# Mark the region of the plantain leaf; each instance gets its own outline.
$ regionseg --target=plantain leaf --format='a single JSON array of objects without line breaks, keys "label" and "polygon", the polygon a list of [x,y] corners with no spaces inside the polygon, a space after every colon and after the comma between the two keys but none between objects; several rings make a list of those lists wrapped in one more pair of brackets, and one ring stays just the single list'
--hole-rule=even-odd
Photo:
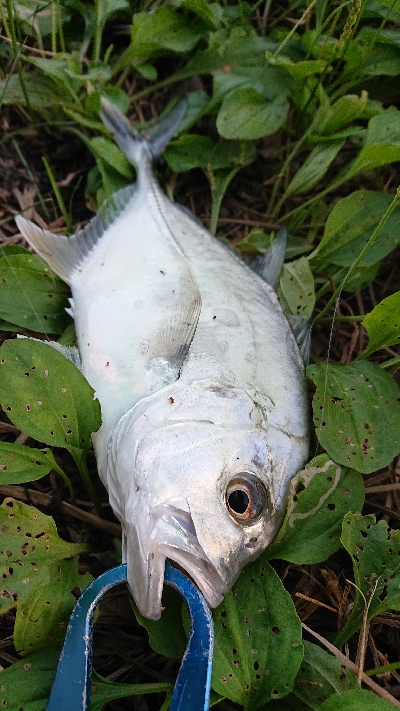
[{"label": "plantain leaf", "polygon": [[366,603],[369,603],[368,620],[391,609],[400,610],[400,530],[389,530],[386,522],[382,520],[376,523],[373,515],[362,516],[361,513],[348,513],[343,520],[342,543],[352,558],[356,586],[354,604],[349,617],[334,643],[339,647],[353,634],[361,627]]},{"label": "plantain leaf", "polygon": [[362,324],[368,332],[369,338],[368,346],[358,358],[366,358],[372,353],[382,348],[400,343],[400,291],[382,300],[363,320]]},{"label": "plantain leaf", "polygon": [[337,465],[324,454],[316,457],[300,472],[292,480],[288,506],[283,524],[276,538],[263,555],[267,559],[282,559],[298,564],[311,564],[324,561],[339,548],[343,517],[350,510],[359,510],[363,505],[365,493],[363,480],[359,473],[353,470]]},{"label": "plantain leaf", "polygon": [[134,169],[128,161],[118,146],[109,140],[103,137],[95,137],[90,140],[90,145],[95,154],[106,161],[110,165],[120,174],[126,178],[133,179],[135,173]]},{"label": "plantain leaf", "polygon": [[217,118],[217,128],[220,135],[228,139],[238,139],[253,140],[273,133],[281,127],[287,117],[289,105],[285,94],[280,94],[268,102],[258,91],[252,88],[240,88],[227,95],[223,100]]},{"label": "plantain leaf", "polygon": [[41,648],[61,643],[64,639],[70,615],[76,602],[76,596],[71,592],[77,588],[82,593],[94,578],[89,572],[81,576],[78,572],[79,558],[64,560],[49,565],[49,580],[46,584],[36,586],[29,596],[19,601],[14,631],[14,641],[16,649],[21,656],[25,656]]},{"label": "plantain leaf", "polygon": [[60,468],[55,460],[51,451],[47,448],[40,450],[13,443],[4,442],[0,442],[0,484],[18,484],[37,480],[45,476],[53,469],[60,472]]},{"label": "plantain leaf", "polygon": [[92,691],[90,711],[102,711],[106,704],[114,700],[138,695],[142,695],[151,693],[172,692],[173,688],[172,683],[165,682],[155,683],[131,684],[115,682],[109,680],[101,676],[93,670],[92,679]]},{"label": "plantain leaf", "polygon": [[293,195],[302,194],[310,191],[325,174],[343,145],[344,141],[335,142],[331,143],[325,143],[315,146],[303,164],[294,176],[284,194],[282,201]]},{"label": "plantain leaf", "polygon": [[212,685],[214,690],[221,695],[243,706],[246,711],[262,709],[269,700],[283,697],[290,692],[303,656],[303,647],[301,641],[301,624],[289,594],[284,588],[278,576],[268,563],[258,560],[247,566],[222,603],[213,613],[216,634]]},{"label": "plantain leaf", "polygon": [[272,702],[268,707],[268,711],[274,711],[282,708],[292,711],[320,711],[322,703],[329,698],[336,699],[339,694],[358,687],[357,677],[335,657],[317,645],[304,640],[304,656],[297,676],[295,680],[293,691],[284,700],[284,705],[280,706],[281,702]]},{"label": "plantain leaf", "polygon": [[60,334],[65,330],[70,320],[64,309],[68,306],[69,289],[63,281],[53,273],[44,261],[32,253],[24,254],[14,253],[0,260],[0,317],[18,326],[42,333],[53,333]]},{"label": "plantain leaf", "polygon": [[33,654],[28,658],[19,661],[0,672],[1,697],[3,706],[12,711],[44,711],[46,708],[57,666],[60,652],[59,647],[50,647],[39,651]]},{"label": "plantain leaf", "polygon": [[50,566],[66,558],[90,551],[90,547],[82,543],[78,544],[68,543],[59,538],[53,518],[45,515],[32,506],[7,498],[0,507],[0,528],[2,532],[0,543],[0,567],[2,578],[2,588],[0,592],[0,610],[1,614],[27,600],[39,587],[50,583]]},{"label": "plantain leaf", "polygon": [[97,430],[101,423],[100,406],[98,400],[93,399],[94,392],[81,373],[68,359],[45,343],[29,339],[17,339],[4,342],[0,350],[0,381],[1,403],[11,421],[24,432],[37,440],[47,444],[86,452],[90,445],[91,433]]},{"label": "plantain leaf", "polygon": [[[350,267],[374,231],[393,199],[393,195],[371,191],[359,190],[340,200],[334,207],[330,214],[326,223],[323,237],[315,254],[315,258],[327,258],[334,264]],[[360,266],[369,266],[377,263],[400,243],[400,208],[396,208],[385,224],[373,245],[363,259]]]},{"label": "plantain leaf", "polygon": [[315,304],[314,278],[309,265],[309,261],[304,257],[301,257],[297,260],[284,264],[280,278],[279,293],[284,296],[284,301],[287,306],[290,313],[297,316],[303,316],[306,321],[311,318]]},{"label": "plantain leaf", "polygon": [[393,711],[394,705],[371,691],[358,688],[330,698],[322,704],[319,711],[364,711],[368,708],[368,711]]},{"label": "plantain leaf", "polygon": [[364,473],[369,473],[388,465],[400,450],[400,409],[398,405],[400,390],[392,376],[373,364],[366,361],[361,361],[348,365],[319,363],[308,367],[307,374],[317,386],[313,401],[314,424],[319,441],[330,457],[336,461]]}]

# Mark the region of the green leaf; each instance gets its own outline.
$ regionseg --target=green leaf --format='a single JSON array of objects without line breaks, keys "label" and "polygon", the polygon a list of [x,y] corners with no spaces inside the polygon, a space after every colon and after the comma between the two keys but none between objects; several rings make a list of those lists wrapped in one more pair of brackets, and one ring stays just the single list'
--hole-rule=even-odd
[{"label": "green leaf", "polygon": [[50,449],[46,449],[40,450],[17,444],[5,442],[0,442],[0,484],[18,484],[37,480],[45,476],[53,469],[57,471],[60,469]]},{"label": "green leaf", "polygon": [[43,514],[35,508],[13,499],[7,498],[0,507],[0,526],[2,533],[0,541],[0,567],[2,579],[2,588],[0,592],[0,610],[1,614],[27,600],[39,587],[50,583],[50,566],[59,562],[64,559],[90,551],[90,547],[82,543],[78,544],[68,543],[59,538],[53,518]]},{"label": "green leaf", "polygon": [[273,66],[283,66],[286,70],[296,82],[300,82],[309,77],[317,74],[321,74],[326,71],[331,71],[331,67],[327,67],[326,61],[322,60],[309,60],[294,62],[289,57],[282,55],[277,55],[275,58],[271,51],[267,49],[265,53],[269,64]]},{"label": "green leaf", "polygon": [[[318,258],[328,258],[331,263],[343,266],[351,266],[373,233],[385,212],[394,199],[392,195],[373,191],[359,190],[340,200],[334,207],[330,214],[326,223],[323,237],[315,255]],[[400,243],[400,208],[396,208],[385,224],[373,245],[361,262],[361,266],[369,266],[377,263]]]},{"label": "green leaf", "polygon": [[260,93],[252,88],[237,89],[223,99],[221,107],[217,117],[217,129],[221,136],[228,139],[256,139],[273,133],[279,129],[285,121],[289,107],[285,94],[278,95],[270,101],[266,101]]},{"label": "green leaf", "polygon": [[79,370],[63,355],[45,343],[25,338],[5,342],[0,349],[0,389],[2,406],[13,423],[32,438],[50,445],[86,452],[90,445],[91,433],[97,431],[101,423],[100,404],[94,397],[94,391]]},{"label": "green leaf", "polygon": [[209,166],[205,172],[210,184],[212,204],[210,227],[210,233],[215,234],[217,228],[219,213],[223,198],[230,183],[241,167],[236,167],[232,169],[221,169],[213,171]]},{"label": "green leaf", "polygon": [[280,279],[280,290],[291,314],[299,316],[303,316],[305,320],[311,319],[315,303],[314,279],[308,261],[305,257],[301,257],[295,261],[284,264]]},{"label": "green leaf", "polygon": [[11,255],[0,260],[0,317],[21,327],[44,333],[52,333],[61,334],[70,320],[65,312],[65,308],[68,304],[69,289],[63,281],[53,273],[45,262],[32,253]]},{"label": "green leaf", "polygon": [[400,530],[389,530],[386,522],[382,520],[376,523],[373,515],[362,516],[361,513],[348,513],[343,520],[342,543],[352,558],[356,587],[354,604],[350,616],[339,634],[335,644],[340,647],[355,632],[361,627],[366,603],[369,603],[368,620],[391,609],[400,610]]},{"label": "green leaf", "polygon": [[3,670],[0,673],[1,697],[4,706],[10,711],[44,711],[47,705],[60,654],[60,648],[48,648],[41,650]]},{"label": "green leaf", "polygon": [[117,699],[138,695],[142,695],[152,693],[171,692],[173,688],[172,683],[165,682],[159,683],[127,684],[110,681],[93,671],[92,678],[92,691],[90,711],[101,711],[107,703]]},{"label": "green leaf", "polygon": [[363,480],[359,473],[351,469],[343,468],[329,459],[327,455],[323,454],[316,457],[307,464],[304,470],[300,471],[291,482],[289,501],[283,524],[275,539],[262,556],[268,560],[281,559],[300,565],[317,563],[325,560],[339,548],[343,517],[350,510],[359,510],[364,502],[365,493]]},{"label": "green leaf", "polygon": [[365,358],[374,352],[382,348],[400,343],[400,291],[384,299],[363,319],[362,324],[367,331],[369,336],[368,346],[359,357]]},{"label": "green leaf", "polygon": [[314,131],[325,135],[334,134],[345,126],[350,122],[358,118],[363,116],[365,110],[368,102],[368,95],[366,91],[362,91],[360,97],[356,95],[351,94],[340,97],[336,102],[323,112],[323,119],[321,124],[316,123],[316,127]]},{"label": "green leaf", "polygon": [[[285,700],[288,709],[295,711],[320,711],[322,703],[328,698],[337,699],[339,694],[358,687],[357,676],[348,669],[335,657],[322,648],[304,639],[304,656],[297,676],[295,680],[293,692]],[[272,703],[269,711],[274,711],[276,705]]]},{"label": "green leaf", "polygon": [[320,711],[364,711],[368,708],[368,711],[393,711],[394,705],[371,691],[363,689],[354,689],[339,695],[331,697],[321,705]]},{"label": "green leaf", "polygon": [[188,19],[169,6],[163,5],[154,12],[135,13],[131,33],[131,44],[128,54],[129,60],[142,63],[149,59],[169,52],[178,53],[184,53],[190,51],[198,42],[206,28],[201,20]]},{"label": "green leaf", "polygon": [[[40,110],[54,105],[65,99],[70,99],[70,94],[49,77],[43,75],[36,71],[23,72],[24,83],[31,107]],[[0,103],[5,104],[26,105],[26,101],[25,94],[21,86],[20,79],[16,73],[0,81]]]},{"label": "green leaf", "polygon": [[168,658],[181,658],[184,652],[187,644],[187,636],[183,627],[181,611],[182,611],[182,598],[176,591],[167,586],[164,586],[162,597],[162,606],[164,609],[160,619],[156,621],[150,620],[141,615],[132,597],[131,602],[137,621],[147,630],[149,637],[149,643],[153,650]]},{"label": "green leaf", "polygon": [[268,234],[259,228],[253,228],[245,238],[234,246],[245,252],[249,252],[253,256],[257,254],[264,253],[273,242],[274,232]]},{"label": "green leaf", "polygon": [[400,111],[392,105],[385,111],[370,119],[368,126],[367,134],[365,145],[355,159],[348,168],[348,178],[353,177],[362,172],[400,160]]},{"label": "green leaf", "polygon": [[215,628],[215,645],[212,687],[218,693],[243,706],[246,711],[262,709],[269,700],[283,697],[290,692],[303,656],[303,647],[301,641],[301,624],[289,594],[284,588],[278,576],[268,563],[258,560],[247,566],[222,603],[213,613]]},{"label": "green leaf", "polygon": [[60,561],[49,566],[49,580],[46,584],[36,586],[29,596],[19,602],[18,606],[14,631],[14,641],[16,649],[21,656],[26,656],[45,646],[61,643],[64,639],[70,615],[76,602],[76,597],[72,592],[76,587],[82,593],[94,578],[89,572],[81,576],[78,572],[79,558],[69,560]]},{"label": "green leaf", "polygon": [[343,288],[344,292],[355,292],[365,288],[375,279],[381,266],[381,261],[379,261],[374,264],[367,266],[355,268],[346,279]]},{"label": "green leaf", "polygon": [[343,145],[344,140],[330,144],[325,143],[315,146],[303,164],[294,176],[284,194],[282,201],[293,195],[309,192],[325,174]]},{"label": "green leaf", "polygon": [[349,365],[319,363],[308,367],[307,374],[317,386],[313,401],[314,422],[317,435],[321,445],[334,460],[364,473],[368,473],[387,466],[400,451],[400,409],[398,405],[400,390],[391,375],[367,361],[360,361]]},{"label": "green leaf", "polygon": [[126,178],[131,179],[134,177],[135,173],[134,169],[120,149],[116,144],[106,138],[97,136],[90,140],[90,146],[95,154],[106,161],[110,165],[119,173]]},{"label": "green leaf", "polygon": [[256,151],[250,142],[226,141],[214,142],[208,137],[196,134],[185,134],[167,146],[164,152],[163,156],[170,167],[176,172],[183,172],[196,167],[214,170],[225,168],[240,167],[250,163],[256,158]]}]

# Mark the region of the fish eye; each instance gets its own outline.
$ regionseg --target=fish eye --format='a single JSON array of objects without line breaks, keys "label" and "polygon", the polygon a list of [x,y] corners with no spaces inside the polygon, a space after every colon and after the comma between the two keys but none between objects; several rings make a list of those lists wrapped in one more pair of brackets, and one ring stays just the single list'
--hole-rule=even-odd
[{"label": "fish eye", "polygon": [[231,479],[227,487],[226,494],[226,503],[230,516],[239,523],[247,524],[255,522],[265,510],[268,502],[268,497],[266,489],[264,485],[259,478],[252,474],[247,472],[240,472]]}]

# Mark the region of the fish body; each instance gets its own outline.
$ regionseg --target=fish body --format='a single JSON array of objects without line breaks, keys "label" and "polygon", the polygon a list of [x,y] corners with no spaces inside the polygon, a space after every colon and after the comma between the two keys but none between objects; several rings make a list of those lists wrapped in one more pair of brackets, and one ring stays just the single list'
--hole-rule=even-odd
[{"label": "fish body", "polygon": [[246,563],[257,557],[274,538],[284,514],[290,480],[303,465],[308,454],[308,426],[303,363],[293,334],[273,288],[253,272],[231,252],[162,192],[152,172],[154,144],[134,135],[126,121],[110,104],[103,104],[105,124],[114,131],[117,142],[137,170],[137,183],[116,193],[111,217],[101,213],[83,231],[69,238],[44,231],[20,217],[18,227],[36,251],[71,285],[74,315],[83,373],[94,389],[102,408],[102,427],[92,436],[101,478],[108,490],[111,504],[122,525],[129,584],[141,613],[154,620],[160,616],[165,557],[177,562],[193,577],[212,607],[218,605]]}]

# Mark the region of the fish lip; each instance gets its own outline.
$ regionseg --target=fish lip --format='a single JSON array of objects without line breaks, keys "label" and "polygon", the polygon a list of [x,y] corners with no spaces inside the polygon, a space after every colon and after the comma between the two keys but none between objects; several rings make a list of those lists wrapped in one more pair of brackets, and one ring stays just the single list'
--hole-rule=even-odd
[{"label": "fish lip", "polygon": [[166,556],[181,567],[187,575],[191,577],[204,596],[211,607],[216,607],[222,602],[223,596],[228,591],[229,587],[218,570],[208,557],[199,542],[191,514],[172,505],[164,504],[157,513],[157,523],[155,527],[155,534],[158,527],[165,534],[161,540],[157,534],[158,540],[162,542],[159,548]]}]

